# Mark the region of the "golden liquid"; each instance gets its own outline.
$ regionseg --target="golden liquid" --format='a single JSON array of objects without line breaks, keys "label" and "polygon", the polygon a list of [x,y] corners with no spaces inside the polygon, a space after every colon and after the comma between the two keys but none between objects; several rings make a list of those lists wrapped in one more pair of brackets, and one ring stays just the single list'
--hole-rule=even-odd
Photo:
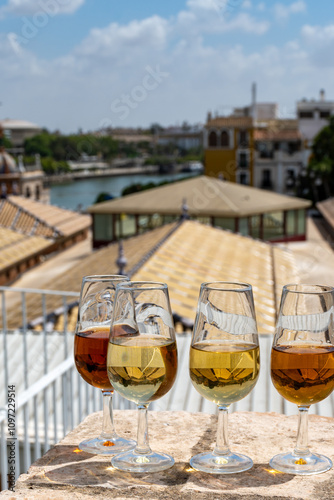
[{"label": "golden liquid", "polygon": [[131,337],[121,336],[111,338],[108,348],[107,363],[108,374],[114,388],[124,397],[138,404],[148,403],[161,397],[170,390],[175,380],[177,369],[177,351],[176,342],[169,339],[158,336],[143,335]]},{"label": "golden liquid", "polygon": [[272,381],[276,389],[285,399],[298,405],[309,405],[323,400],[334,390],[334,346],[301,345],[303,346],[289,345],[287,346],[277,346],[272,349],[271,360],[271,375]]},{"label": "golden liquid", "polygon": [[203,341],[196,344],[190,348],[190,376],[193,384],[197,391],[207,399],[219,405],[222,404],[227,405],[238,401],[246,396],[252,389],[256,383],[259,372],[259,347],[252,344],[221,345],[212,341]]}]

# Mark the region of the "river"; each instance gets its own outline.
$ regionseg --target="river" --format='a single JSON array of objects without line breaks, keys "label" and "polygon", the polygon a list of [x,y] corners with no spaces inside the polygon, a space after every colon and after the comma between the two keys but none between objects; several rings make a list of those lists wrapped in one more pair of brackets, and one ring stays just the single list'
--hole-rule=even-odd
[{"label": "river", "polygon": [[140,183],[144,184],[150,182],[158,183],[167,180],[176,180],[187,177],[198,175],[197,173],[177,173],[179,174],[144,175],[140,174],[130,175],[123,175],[112,177],[103,177],[92,179],[80,179],[67,184],[54,185],[50,187],[50,203],[66,209],[76,210],[79,208],[83,211],[89,206],[95,203],[97,196],[102,192],[107,193],[114,197],[119,197],[124,188],[135,183]]}]

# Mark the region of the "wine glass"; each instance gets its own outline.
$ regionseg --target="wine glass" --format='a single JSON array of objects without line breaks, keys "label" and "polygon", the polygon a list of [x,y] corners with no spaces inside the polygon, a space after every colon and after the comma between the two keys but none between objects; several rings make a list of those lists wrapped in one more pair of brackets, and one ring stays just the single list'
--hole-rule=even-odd
[{"label": "wine glass", "polygon": [[244,398],[255,386],[259,372],[259,344],[251,285],[243,283],[223,282],[202,283],[200,292],[190,351],[190,358],[189,365],[191,381],[195,388],[203,397],[217,404],[218,408],[218,428],[216,445],[214,451],[197,454],[191,458],[190,464],[194,469],[211,473],[233,473],[245,471],[252,467],[253,463],[249,457],[231,452],[228,443],[228,409],[231,404]]},{"label": "wine glass", "polygon": [[130,451],[121,453],[112,458],[111,464],[117,469],[133,472],[149,472],[160,471],[171,467],[174,463],[174,459],[167,454],[154,452],[150,448],[148,439],[147,412],[149,403],[160,398],[170,390],[175,380],[177,369],[177,350],[174,327],[170,305],[167,285],[163,283],[149,282],[128,282],[117,285],[116,296],[107,359],[107,367],[110,380],[116,391],[129,400],[135,402],[138,408],[138,423],[137,444],[136,448]]},{"label": "wine glass", "polygon": [[290,284],[283,287],[279,315],[271,353],[271,378],[274,386],[283,398],[298,405],[299,414],[297,441],[294,451],[276,455],[270,461],[271,467],[279,471],[294,474],[307,475],[325,472],[333,466],[330,459],[322,455],[311,453],[308,447],[308,412],[310,405],[322,401],[334,390],[334,346],[333,323],[333,306],[334,288],[329,286],[301,284]]},{"label": "wine glass", "polygon": [[74,342],[74,355],[76,367],[82,378],[89,384],[102,390],[103,400],[103,427],[100,436],[79,443],[79,449],[90,453],[111,455],[123,450],[133,448],[136,443],[118,436],[115,431],[113,420],[112,402],[113,388],[108,377],[106,365],[107,352],[116,284],[128,280],[127,276],[116,275],[83,276],[79,306],[78,317]]}]

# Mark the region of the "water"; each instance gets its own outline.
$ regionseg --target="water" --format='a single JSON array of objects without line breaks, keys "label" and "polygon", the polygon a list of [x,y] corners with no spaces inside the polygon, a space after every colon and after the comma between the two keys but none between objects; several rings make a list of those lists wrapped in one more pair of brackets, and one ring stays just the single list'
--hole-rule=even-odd
[{"label": "water", "polygon": [[124,175],[109,177],[102,177],[90,179],[85,179],[74,181],[69,184],[54,185],[50,189],[50,204],[72,210],[77,210],[79,206],[81,210],[83,210],[95,203],[97,196],[101,193],[107,193],[115,197],[119,197],[123,189],[135,183],[139,183],[144,184],[150,182],[158,183],[167,180],[175,180],[196,175],[193,173],[177,173],[179,174],[147,175]]}]

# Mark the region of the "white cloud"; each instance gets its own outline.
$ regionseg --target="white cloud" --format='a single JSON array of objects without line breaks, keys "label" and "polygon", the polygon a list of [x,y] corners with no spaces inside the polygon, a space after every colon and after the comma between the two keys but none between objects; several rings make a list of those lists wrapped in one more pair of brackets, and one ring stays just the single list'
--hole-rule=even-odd
[{"label": "white cloud", "polygon": [[140,21],[133,21],[126,25],[120,25],[116,23],[111,24],[105,28],[99,29],[93,29],[88,36],[75,50],[75,56],[90,55],[101,57],[105,56],[107,57],[113,54],[119,55],[120,49],[124,54],[127,51],[146,51],[149,47],[153,51],[163,48],[165,44],[168,31],[168,22],[159,16],[153,16]]},{"label": "white cloud", "polygon": [[287,5],[280,3],[276,3],[274,6],[274,12],[276,19],[281,20],[285,20],[287,19],[293,14],[304,12],[306,11],[306,3],[302,0],[298,0],[288,5]]},{"label": "white cloud", "polygon": [[53,17],[59,14],[72,14],[84,4],[85,0],[8,0],[7,4],[0,9],[0,18],[7,14],[22,15],[35,16],[41,13],[44,13],[51,17]]},{"label": "white cloud", "polygon": [[221,34],[235,31],[239,33],[249,33],[257,35],[262,35],[268,31],[270,24],[268,21],[259,20],[245,12],[241,12],[236,8],[241,6],[240,0],[234,0],[233,2],[229,0],[225,1],[218,16],[217,14],[216,7],[218,4],[216,0],[211,0],[208,2],[205,0],[189,0],[187,4],[190,10],[182,11],[177,15],[177,24],[175,28],[182,36],[186,37],[187,35],[198,36],[205,33],[214,33]]},{"label": "white cloud", "polygon": [[266,10],[266,6],[264,2],[260,2],[257,6],[257,10],[262,12]]},{"label": "white cloud", "polygon": [[334,24],[324,26],[315,26],[307,25],[303,26],[301,33],[305,41],[311,45],[318,45],[316,46],[326,45],[334,40]]},{"label": "white cloud", "polygon": [[[254,15],[260,4],[253,3],[252,15],[243,9],[241,0],[233,1],[234,10],[227,15],[217,15],[216,6],[228,3],[209,0],[189,0],[186,7],[176,17],[164,18],[157,15],[123,24],[114,22],[103,28],[94,29],[74,48],[62,57],[49,61],[38,58],[29,50],[35,45],[28,39],[22,40],[0,34],[0,56],[3,103],[1,113],[7,116],[24,118],[52,129],[58,128],[65,132],[98,128],[103,123],[124,126],[146,125],[158,121],[165,125],[185,120],[196,122],[204,120],[208,109],[247,105],[251,99],[251,82],[258,81],[258,101],[280,102],[281,107],[293,114],[296,100],[304,96],[312,96],[320,86],[334,87],[334,64],[328,64],[334,58],[334,24],[326,27],[306,25],[302,28],[301,37],[294,30],[294,40],[281,41],[277,46],[268,44],[268,38],[263,36],[270,28],[270,23]],[[121,102],[124,96],[131,96],[135,88],[139,99],[123,121],[112,102]],[[162,78],[157,86],[151,77],[146,95],[139,89],[147,79],[147,67],[170,76]],[[290,14],[303,8],[300,1],[289,6]],[[319,54],[325,52],[327,59],[326,64]],[[256,47],[254,41],[259,35],[263,35]],[[252,43],[246,44],[252,36]],[[246,42],[242,36],[246,32]]]},{"label": "white cloud", "polygon": [[252,2],[249,0],[244,0],[242,4],[242,7],[245,9],[251,9],[252,7]]}]

